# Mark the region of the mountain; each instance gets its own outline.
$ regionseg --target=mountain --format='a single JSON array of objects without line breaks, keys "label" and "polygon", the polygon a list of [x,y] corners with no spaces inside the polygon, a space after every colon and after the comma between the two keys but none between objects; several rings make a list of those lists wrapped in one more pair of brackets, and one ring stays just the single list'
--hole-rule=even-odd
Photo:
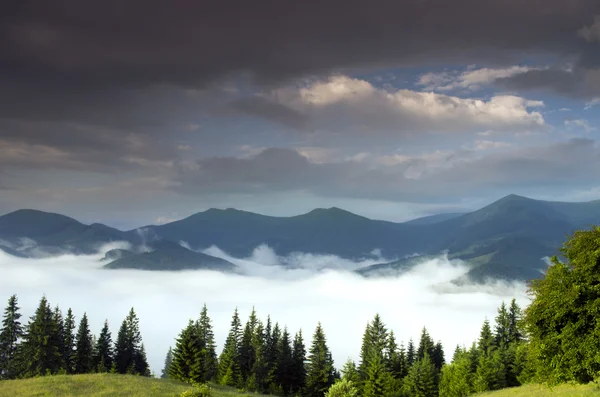
[{"label": "mountain", "polygon": [[[0,217],[0,241],[6,242],[1,249],[25,256],[32,255],[35,248],[47,252],[59,252],[66,250],[77,253],[91,253],[107,242],[122,241],[130,243],[132,250],[114,250],[106,253],[107,268],[179,269],[190,268],[213,268],[230,271],[235,268],[231,263],[183,248],[179,243],[184,242],[198,250],[214,245],[236,257],[248,257],[260,244],[266,244],[282,257],[295,252],[334,255],[347,259],[377,258],[381,256],[391,260],[357,271],[361,275],[370,276],[402,272],[430,256],[446,252],[449,258],[464,261],[471,267],[467,277],[479,281],[491,278],[526,280],[537,277],[546,267],[545,257],[555,255],[567,236],[576,230],[600,224],[600,201],[573,203],[543,201],[510,194],[478,210],[463,214],[441,214],[400,223],[372,220],[338,208],[317,209],[298,216],[282,217],[267,216],[234,209],[211,209],[165,225],[152,225],[128,231],[122,231],[100,224],[86,225],[66,216],[31,210],[21,210]],[[143,243],[151,246],[152,252],[137,253]]]},{"label": "mountain", "polygon": [[20,247],[18,251],[26,255],[31,249],[51,253],[70,252],[80,254],[88,254],[96,252],[102,244],[117,241],[127,241],[138,243],[140,239],[135,236],[98,223],[87,225],[67,216],[30,209],[24,209],[0,216],[0,239],[9,243],[14,247]]},{"label": "mountain", "polygon": [[464,215],[464,213],[444,213],[440,214],[437,214],[423,217],[414,219],[403,223],[406,224],[419,225],[429,225],[438,223]]},{"label": "mountain", "polygon": [[[196,270],[200,269],[211,270],[215,270],[227,272],[233,272],[237,269],[235,265],[223,259],[201,253],[195,252],[183,247],[176,243],[168,241],[161,241],[153,243],[151,252],[135,253],[131,251],[119,250],[120,257],[103,266],[108,269],[127,269],[150,270]],[[113,249],[112,255],[116,254]]]}]

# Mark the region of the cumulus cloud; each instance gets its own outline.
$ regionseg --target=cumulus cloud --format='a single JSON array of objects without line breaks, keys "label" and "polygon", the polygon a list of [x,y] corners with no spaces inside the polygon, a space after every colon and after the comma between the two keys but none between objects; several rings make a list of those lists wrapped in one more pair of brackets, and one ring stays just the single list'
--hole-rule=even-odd
[{"label": "cumulus cloud", "polygon": [[269,95],[271,100],[280,102],[299,113],[310,115],[316,128],[335,130],[358,130],[365,133],[380,130],[401,134],[424,132],[467,132],[484,128],[494,128],[500,130],[512,130],[520,128],[538,129],[546,125],[542,114],[534,109],[544,106],[543,102],[510,95],[496,95],[487,100],[482,99],[462,98],[430,92],[419,92],[406,89],[390,89],[378,88],[366,80],[341,75],[337,75],[321,81],[317,81],[296,89],[287,87],[277,90]]},{"label": "cumulus cloud", "polygon": [[581,28],[577,33],[588,42],[593,42],[595,41],[600,42],[600,14],[594,17],[594,21],[592,25]]},{"label": "cumulus cloud", "polygon": [[[247,275],[236,275],[205,271],[161,272],[100,269],[102,253],[89,256],[66,255],[43,259],[19,259],[0,252],[0,291],[4,292],[3,301],[12,293],[17,293],[24,318],[30,317],[43,293],[53,305],[58,304],[64,311],[71,306],[78,320],[87,311],[92,331],[98,334],[106,317],[115,338],[120,324],[130,307],[134,306],[140,319],[140,327],[152,370],[160,374],[168,347],[174,345],[174,339],[190,318],[196,318],[205,302],[214,325],[219,354],[225,340],[233,311],[237,306],[244,321],[254,306],[263,321],[269,315],[292,332],[302,329],[308,345],[318,320],[323,324],[336,366],[341,367],[348,357],[358,360],[362,335],[366,323],[378,312],[398,338],[406,343],[409,338],[418,339],[422,327],[426,325],[434,338],[443,342],[448,358],[457,344],[468,345],[477,338],[483,318],[493,319],[502,300],[516,298],[521,305],[527,305],[525,284],[504,284],[452,287],[447,282],[467,271],[464,266],[441,259],[426,263],[399,277],[366,279],[344,270],[323,269],[323,264],[345,268],[359,265],[334,258],[301,253],[294,257],[274,259],[267,247],[261,247],[251,258],[235,259],[238,265],[246,266]],[[218,248],[212,247],[210,253],[218,253]],[[295,269],[287,269],[287,265],[295,265]]]}]

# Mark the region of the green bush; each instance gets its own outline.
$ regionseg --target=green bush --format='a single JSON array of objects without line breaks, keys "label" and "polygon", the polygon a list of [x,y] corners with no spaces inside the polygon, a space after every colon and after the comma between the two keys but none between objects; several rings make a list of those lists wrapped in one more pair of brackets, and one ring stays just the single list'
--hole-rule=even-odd
[{"label": "green bush", "polygon": [[206,384],[197,384],[199,385],[194,385],[194,388],[190,390],[187,390],[181,393],[178,397],[211,397],[212,395],[212,391],[210,387]]}]

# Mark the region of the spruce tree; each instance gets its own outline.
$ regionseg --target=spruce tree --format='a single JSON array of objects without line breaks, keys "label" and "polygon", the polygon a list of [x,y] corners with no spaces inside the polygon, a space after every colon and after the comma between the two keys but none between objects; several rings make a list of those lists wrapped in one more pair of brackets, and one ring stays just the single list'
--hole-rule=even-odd
[{"label": "spruce tree", "polygon": [[50,343],[55,344],[58,348],[60,355],[60,369],[66,372],[66,363],[64,357],[66,353],[64,321],[61,310],[58,305],[56,305],[53,314],[53,321],[55,325],[55,329],[50,337],[53,339]]},{"label": "spruce tree", "polygon": [[438,397],[437,378],[437,371],[427,352],[425,352],[423,358],[418,360],[412,365],[406,378],[405,379],[405,389],[411,397]]},{"label": "spruce tree", "polygon": [[266,333],[261,321],[258,321],[253,337],[252,343],[255,353],[255,357],[252,372],[247,382],[247,388],[252,391],[262,392],[266,392],[267,384],[268,367],[267,367],[265,350],[266,342]]},{"label": "spruce tree", "polygon": [[431,360],[434,354],[435,346],[433,340],[424,326],[421,333],[420,340],[416,355],[416,359],[419,360],[424,358],[425,354],[428,354]]},{"label": "spruce tree", "polygon": [[349,358],[344,365],[341,371],[342,375],[342,379],[345,380],[352,382],[355,386],[359,380],[359,376],[357,368],[355,362],[351,359]]},{"label": "spruce tree", "polygon": [[56,373],[61,369],[62,358],[60,352],[60,346],[56,344],[55,336],[58,328],[54,320],[53,312],[45,296],[43,296],[34,314],[31,318],[26,328],[21,354],[24,376],[39,376]]},{"label": "spruce tree", "polygon": [[369,361],[375,354],[383,357],[388,346],[388,336],[386,327],[378,314],[376,314],[372,322],[367,325],[363,338],[360,357],[361,361],[359,368],[359,372],[361,376],[361,381],[364,382],[368,376],[367,371],[369,367]]},{"label": "spruce tree", "polygon": [[204,376],[203,382],[213,381],[216,380],[218,372],[218,360],[216,350],[216,344],[214,338],[214,334],[210,318],[209,319],[206,303],[202,309],[198,323],[198,334],[204,348],[201,353],[201,358],[204,368],[203,372]]},{"label": "spruce tree", "polygon": [[170,371],[173,360],[173,352],[171,347],[170,346],[165,359],[164,367],[161,374],[161,378],[165,379],[170,377]]},{"label": "spruce tree", "polygon": [[145,344],[141,343],[139,349],[136,350],[134,362],[134,369],[136,374],[147,377],[151,376],[150,368],[148,363],[144,345]]},{"label": "spruce tree", "polygon": [[196,357],[196,347],[193,341],[196,327],[193,321],[191,319],[188,323],[187,327],[182,330],[179,336],[176,340],[175,348],[172,353],[172,362],[169,368],[169,377],[171,378],[180,380],[184,382],[190,382],[192,377],[192,366],[194,365]]},{"label": "spruce tree", "polygon": [[445,362],[443,347],[440,341],[434,347],[431,357],[431,359],[434,364],[434,365],[438,371],[442,371],[441,370]]},{"label": "spruce tree", "polygon": [[495,348],[494,341],[494,337],[492,333],[489,321],[486,319],[483,324],[480,333],[478,344],[479,351],[484,354],[489,354]]},{"label": "spruce tree", "polygon": [[279,355],[278,360],[276,381],[281,387],[284,395],[290,394],[292,389],[294,380],[293,375],[294,366],[290,336],[286,326],[279,341],[279,346],[278,351]]},{"label": "spruce tree", "polygon": [[94,370],[100,373],[109,371],[112,366],[114,358],[113,343],[107,320],[105,320],[103,327],[97,340],[95,346],[95,352],[92,365]]},{"label": "spruce tree", "polygon": [[246,384],[252,373],[252,369],[254,365],[256,354],[253,343],[253,337],[257,325],[258,319],[257,319],[254,307],[245,326],[240,345],[240,369],[243,383]]},{"label": "spruce tree", "polygon": [[413,338],[410,338],[408,343],[406,357],[407,366],[410,368],[417,359],[416,354],[414,343],[412,339]]},{"label": "spruce tree", "polygon": [[70,307],[67,312],[67,315],[64,321],[63,331],[64,335],[63,350],[63,364],[68,375],[74,373],[75,367],[75,327],[76,329],[75,318]]},{"label": "spruce tree", "polygon": [[301,329],[296,334],[294,339],[292,353],[292,373],[293,377],[292,386],[290,391],[294,394],[300,393],[305,386],[306,382],[306,350]]},{"label": "spruce tree", "polygon": [[268,390],[270,394],[278,394],[279,392],[277,385],[277,376],[279,364],[279,344],[281,337],[281,331],[278,323],[275,323],[271,335],[267,340],[265,348],[266,354],[266,359],[268,370]]},{"label": "spruce tree", "polygon": [[219,359],[219,380],[221,384],[234,387],[237,387],[241,385],[241,377],[240,366],[239,349],[241,337],[241,324],[237,308],[236,308],[232,317],[231,328],[228,335],[221,355]]},{"label": "spruce tree", "polygon": [[142,356],[139,354],[142,341],[139,329],[139,321],[133,307],[128,314],[120,327],[115,346],[115,365],[117,373],[126,374],[136,374],[136,367],[143,367]]},{"label": "spruce tree", "polygon": [[24,334],[23,326],[19,320],[22,317],[19,311],[17,295],[13,295],[9,298],[8,303],[3,315],[2,328],[0,332],[0,379],[11,379],[17,376],[17,364],[16,360],[18,345]]},{"label": "spruce tree", "polygon": [[392,388],[392,375],[387,371],[383,357],[375,352],[372,352],[367,371],[367,378],[364,383],[363,392],[363,397],[381,397],[388,396]]},{"label": "spruce tree", "polygon": [[514,343],[520,343],[523,339],[523,333],[521,328],[522,316],[522,311],[515,299],[512,299],[509,309],[509,313],[508,315],[509,319],[508,336],[509,342]]},{"label": "spruce tree", "polygon": [[334,382],[334,372],[333,361],[328,347],[326,341],[326,337],[320,323],[319,322],[315,331],[309,352],[305,392],[306,397],[322,397],[324,394]]},{"label": "spruce tree", "polygon": [[75,368],[75,374],[83,374],[90,373],[93,367],[92,352],[93,347],[92,342],[92,338],[89,327],[87,315],[84,313],[79,325],[76,338]]},{"label": "spruce tree", "polygon": [[494,337],[495,345],[502,349],[506,349],[511,341],[510,333],[511,323],[509,313],[504,302],[502,303],[498,310],[498,314],[495,320],[495,326]]},{"label": "spruce tree", "polygon": [[471,394],[473,390],[472,382],[473,375],[471,371],[471,364],[470,359],[467,353],[463,351],[458,351],[455,355],[452,364],[446,365],[442,368],[441,377],[439,388],[439,397],[465,397]]}]

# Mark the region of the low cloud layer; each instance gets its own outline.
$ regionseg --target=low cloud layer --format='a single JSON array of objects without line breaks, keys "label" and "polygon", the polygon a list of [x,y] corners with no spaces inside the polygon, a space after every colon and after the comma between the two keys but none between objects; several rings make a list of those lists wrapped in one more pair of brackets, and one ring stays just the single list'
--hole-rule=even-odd
[{"label": "low cloud layer", "polygon": [[[465,273],[466,269],[461,263],[451,263],[442,258],[425,263],[400,277],[379,279],[365,279],[340,268],[355,268],[369,263],[350,263],[337,258],[306,254],[277,259],[268,247],[258,247],[251,258],[235,259],[213,247],[208,252],[228,258],[244,269],[247,275],[235,275],[204,271],[156,272],[130,270],[103,270],[99,261],[102,255],[78,256],[67,255],[42,259],[19,259],[0,252],[0,289],[3,301],[16,292],[25,319],[32,315],[41,295],[45,294],[51,304],[59,304],[63,311],[72,306],[78,320],[87,310],[93,332],[98,333],[106,317],[109,321],[114,338],[129,308],[133,305],[140,318],[140,326],[152,370],[160,374],[166,352],[189,318],[196,318],[205,302],[214,325],[219,354],[223,345],[234,308],[238,307],[244,322],[254,306],[262,320],[268,315],[294,332],[302,328],[308,344],[318,320],[323,323],[336,366],[341,367],[348,357],[358,360],[361,339],[365,326],[377,312],[404,344],[412,337],[417,342],[422,326],[426,326],[434,338],[443,342],[448,359],[457,344],[468,345],[477,338],[481,324],[485,318],[492,320],[501,301],[516,298],[520,304],[526,305],[525,285],[500,283],[487,285],[458,287],[449,285],[449,281]],[[286,269],[282,264],[296,266],[293,270]]]}]

